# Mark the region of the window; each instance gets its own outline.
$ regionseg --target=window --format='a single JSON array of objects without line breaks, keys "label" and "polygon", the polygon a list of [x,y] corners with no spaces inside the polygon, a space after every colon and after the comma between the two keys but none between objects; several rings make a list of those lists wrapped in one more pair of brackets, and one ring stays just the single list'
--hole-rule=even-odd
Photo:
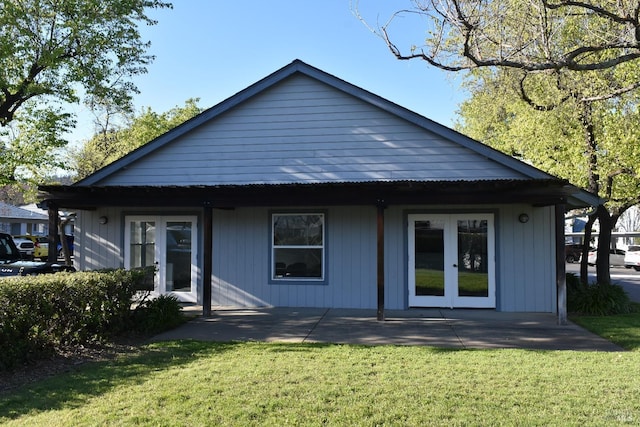
[{"label": "window", "polygon": [[324,228],[325,215],[321,213],[293,214],[278,213],[272,215],[272,279],[277,280],[299,279],[310,280],[324,280]]}]

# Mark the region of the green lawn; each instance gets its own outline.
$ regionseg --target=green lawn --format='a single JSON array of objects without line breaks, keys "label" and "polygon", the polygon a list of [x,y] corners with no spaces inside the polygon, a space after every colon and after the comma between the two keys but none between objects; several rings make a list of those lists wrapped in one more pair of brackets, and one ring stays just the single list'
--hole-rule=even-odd
[{"label": "green lawn", "polygon": [[34,384],[0,397],[0,424],[45,426],[91,425],[148,425],[177,426],[241,425],[383,425],[416,426],[432,425],[607,426],[640,424],[640,313],[631,315],[602,318],[579,318],[575,320],[625,346],[631,351],[609,353],[597,352],[502,350],[455,350],[424,347],[383,346],[376,347],[312,344],[210,343],[192,341],[161,343],[143,347],[140,354],[124,357],[115,362],[88,364],[77,370]]},{"label": "green lawn", "polygon": [[614,342],[626,349],[640,351],[640,305],[636,304],[635,313],[622,315],[610,316],[582,316],[572,317],[571,320],[577,324],[605,338],[610,341]]}]

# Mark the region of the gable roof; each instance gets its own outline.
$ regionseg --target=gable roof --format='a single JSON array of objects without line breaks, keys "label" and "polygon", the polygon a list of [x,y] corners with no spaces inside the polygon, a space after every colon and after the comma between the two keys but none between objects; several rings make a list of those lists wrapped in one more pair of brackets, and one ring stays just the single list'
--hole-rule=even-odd
[{"label": "gable roof", "polygon": [[[534,167],[515,159],[449,128],[365,90],[298,60],[291,63],[188,121],[153,140],[75,184],[76,186],[99,185],[104,181],[125,168],[132,166],[136,162],[166,146],[187,133],[209,122],[281,82],[295,75],[303,75],[318,81],[400,118],[444,139],[467,149],[491,161],[531,179],[550,179],[554,177]],[[406,179],[406,177],[401,177],[396,180]]]},{"label": "gable roof", "polygon": [[[574,207],[596,205],[601,201],[598,197],[555,177],[403,107],[298,60],[293,62],[155,139],[71,186],[44,186],[40,189],[69,203],[68,198],[87,197],[86,189],[94,195],[92,203],[106,195],[125,191],[135,194],[131,200],[140,200],[139,194],[144,194],[164,188],[170,192],[180,188],[194,192],[194,199],[201,199],[205,193],[213,195],[212,188],[221,193],[244,191],[251,195],[258,185],[276,193],[297,186],[319,185],[323,188],[331,188],[331,194],[335,194],[336,185],[353,188],[352,184],[358,183],[367,188],[385,183],[387,189],[411,186],[410,182],[430,183],[430,189],[458,188],[454,181],[484,182],[483,189],[497,185],[512,189],[521,185],[507,181],[524,181],[544,193],[557,195]],[[193,135],[219,125],[230,112],[253,105],[278,85],[290,85],[297,79],[303,79],[344,98],[354,99],[371,110],[381,111],[383,115],[433,137],[442,143],[473,155],[478,176],[458,178],[455,172],[442,178],[420,162],[426,157],[414,161],[414,170],[404,174],[393,171],[394,163],[388,164],[390,173],[382,173],[378,170],[369,170],[369,165],[360,165],[360,172],[351,175],[338,165],[338,173],[326,172],[314,174],[303,169],[297,170],[288,165],[279,169],[291,170],[285,178],[269,176],[269,172],[253,174],[254,180],[193,180],[189,181],[178,175],[168,176],[179,168],[170,156],[164,159],[167,170],[150,160],[167,153],[180,153],[185,143]],[[140,170],[141,165],[160,174],[167,174],[155,182],[145,180],[144,174],[135,177],[138,181],[129,179]],[[447,170],[459,167],[459,157],[449,157]],[[211,160],[198,157],[210,169],[225,168],[218,162],[216,167]],[[484,167],[493,168],[497,173],[486,173]],[[360,160],[357,154],[349,154],[356,162]],[[257,158],[252,160],[261,166],[262,159]],[[257,140],[264,138],[259,128]],[[441,165],[431,162],[436,169]],[[321,163],[319,170],[327,165]]]},{"label": "gable roof", "polygon": [[48,221],[48,215],[42,212],[38,212],[31,210],[19,207],[2,202],[0,202],[0,219],[13,219],[29,221]]}]

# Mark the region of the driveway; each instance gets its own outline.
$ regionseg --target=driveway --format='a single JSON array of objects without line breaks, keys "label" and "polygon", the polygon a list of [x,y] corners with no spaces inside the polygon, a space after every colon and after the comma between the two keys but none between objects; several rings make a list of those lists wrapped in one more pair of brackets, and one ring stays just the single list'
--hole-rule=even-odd
[{"label": "driveway", "polygon": [[305,343],[324,343],[374,345],[417,345],[465,349],[486,349],[509,348],[541,350],[624,351],[620,347],[574,324],[558,326],[556,315],[549,313],[502,313],[491,310],[450,310],[446,309],[392,310],[385,311],[385,321],[376,321],[376,310],[297,308],[218,309],[213,311],[210,318],[201,317],[201,307],[192,307],[187,310],[197,315],[194,319],[178,328],[156,336],[153,341],[188,339],[225,342],[232,341],[251,341]]}]

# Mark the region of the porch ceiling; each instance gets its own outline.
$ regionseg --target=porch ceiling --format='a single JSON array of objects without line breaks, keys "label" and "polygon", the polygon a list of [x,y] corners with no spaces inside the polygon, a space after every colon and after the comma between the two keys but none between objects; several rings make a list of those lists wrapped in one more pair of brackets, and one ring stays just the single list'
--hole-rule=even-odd
[{"label": "porch ceiling", "polygon": [[408,204],[432,205],[439,204],[472,204],[525,203],[540,206],[567,203],[569,196],[579,190],[566,181],[557,179],[538,180],[445,181],[418,182],[414,181],[329,183],[309,184],[265,184],[243,185],[186,186],[65,186],[49,185],[40,187],[40,199],[47,205],[54,205],[59,208],[83,209],[87,210],[107,206],[130,207],[155,207],[210,206],[216,208],[229,208],[255,206],[293,206],[370,205],[383,204],[387,205]]}]

